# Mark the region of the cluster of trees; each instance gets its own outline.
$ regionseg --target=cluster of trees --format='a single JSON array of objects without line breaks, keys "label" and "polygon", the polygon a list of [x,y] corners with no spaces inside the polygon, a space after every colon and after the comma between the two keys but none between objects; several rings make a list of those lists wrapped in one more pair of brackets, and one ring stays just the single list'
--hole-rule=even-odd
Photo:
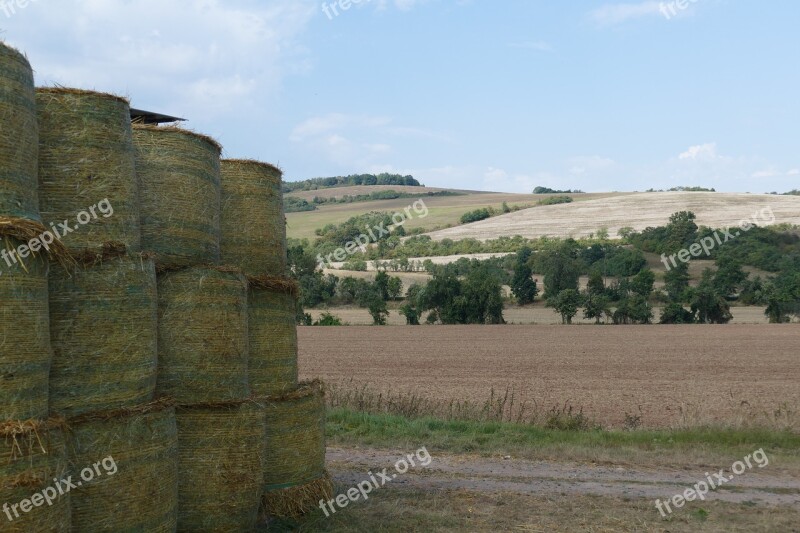
[{"label": "cluster of trees", "polygon": [[434,197],[451,196],[461,196],[463,193],[448,191],[433,191],[422,193],[413,193],[399,192],[391,189],[387,190],[374,191],[368,194],[354,195],[344,195],[340,197],[319,197],[315,196],[310,202],[304,199],[291,196],[284,197],[284,208],[287,213],[294,212],[315,211],[319,205],[330,204],[340,204],[399,199],[404,198]]},{"label": "cluster of trees", "polygon": [[490,265],[475,261],[470,265],[467,272],[461,275],[459,269],[450,265],[442,266],[434,270],[432,278],[426,286],[412,285],[409,289],[405,303],[400,309],[409,325],[418,325],[423,313],[428,312],[426,324],[505,324],[503,316],[504,305],[502,292],[503,278],[508,275],[505,271],[501,273]]},{"label": "cluster of trees", "polygon": [[537,186],[533,191],[533,194],[580,194],[585,191],[579,190],[557,190],[541,186]]},{"label": "cluster of trees", "polygon": [[353,175],[341,177],[315,178],[297,182],[285,182],[282,188],[284,193],[296,191],[305,191],[339,187],[370,185],[385,185],[422,186],[416,179],[409,175],[405,176],[394,174],[383,173],[378,175],[368,174]]},{"label": "cluster of trees", "polygon": [[[716,192],[715,188],[707,188],[699,186],[679,186],[668,189],[667,192]],[[666,192],[663,190],[657,190],[651,188],[644,192]]]}]

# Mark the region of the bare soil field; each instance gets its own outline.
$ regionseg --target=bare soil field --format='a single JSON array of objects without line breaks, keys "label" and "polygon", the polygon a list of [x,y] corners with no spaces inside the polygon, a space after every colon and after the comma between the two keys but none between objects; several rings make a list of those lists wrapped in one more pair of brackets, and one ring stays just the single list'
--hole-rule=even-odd
[{"label": "bare soil field", "polygon": [[758,422],[792,428],[800,428],[800,329],[795,325],[732,325],[724,326],[641,326],[637,327],[555,326],[347,327],[299,328],[300,367],[303,378],[320,377],[329,382],[354,387],[367,385],[379,391],[412,392],[426,398],[482,402],[513,387],[518,407],[524,401],[526,408],[545,412],[556,406],[571,405],[605,427],[622,427],[627,414],[641,416],[642,427],[662,428],[714,424],[733,425]]},{"label": "bare soil field", "polygon": [[667,223],[670,215],[679,211],[689,210],[697,214],[697,224],[715,228],[737,226],[742,219],[751,219],[753,214],[770,207],[775,217],[774,222],[762,219],[758,225],[787,223],[800,224],[800,197],[733,193],[643,193],[528,209],[470,224],[428,233],[434,240],[475,238],[481,240],[495,239],[501,236],[513,236],[518,235],[529,238],[549,237],[584,237],[597,233],[601,227],[608,229],[610,237],[616,237],[620,228],[631,227],[639,231],[651,226],[662,226]]}]

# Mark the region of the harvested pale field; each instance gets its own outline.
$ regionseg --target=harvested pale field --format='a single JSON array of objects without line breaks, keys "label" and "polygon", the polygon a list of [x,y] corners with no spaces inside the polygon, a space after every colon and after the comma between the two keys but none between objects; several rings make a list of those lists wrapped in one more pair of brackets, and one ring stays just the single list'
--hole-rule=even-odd
[{"label": "harvested pale field", "polygon": [[[429,211],[427,216],[421,218],[415,213],[414,217],[405,223],[405,228],[409,230],[420,228],[431,230],[460,224],[460,218],[464,213],[480,208],[492,207],[499,210],[504,202],[512,208],[516,206],[522,207],[534,205],[548,195],[478,192],[457,196],[421,197]],[[353,217],[372,211],[379,211],[391,213],[401,212],[420,198],[401,198],[401,199],[322,205],[315,211],[287,213],[287,235],[291,238],[315,238],[315,230],[323,227],[328,224],[340,224]],[[593,193],[571,195],[577,203],[614,197],[631,193]]]},{"label": "harvested pale field", "polygon": [[800,428],[800,330],[797,325],[731,325],[727,326],[635,326],[625,327],[551,326],[351,327],[299,328],[301,374],[305,378],[318,377],[347,388],[367,385],[376,391],[413,393],[442,401],[467,400],[482,403],[495,391],[496,395],[514,387],[517,405],[525,401],[527,408],[543,414],[555,406],[570,404],[606,427],[621,427],[627,414],[640,415],[643,427],[670,427],[720,423],[730,425],[757,423]]},{"label": "harvested pale field", "polygon": [[[499,237],[520,235],[527,238],[552,237],[584,237],[597,233],[600,228],[606,228],[611,237],[616,237],[622,227],[631,227],[639,231],[651,226],[664,226],[672,213],[688,210],[697,214],[697,224],[715,228],[736,226],[745,218],[762,226],[785,223],[800,224],[800,197],[733,193],[676,193],[643,193],[565,204],[532,208],[470,224],[428,233],[434,240],[475,238],[481,240],[495,239]],[[774,214],[774,222],[768,214],[763,218],[759,213],[766,208],[770,208]]]}]

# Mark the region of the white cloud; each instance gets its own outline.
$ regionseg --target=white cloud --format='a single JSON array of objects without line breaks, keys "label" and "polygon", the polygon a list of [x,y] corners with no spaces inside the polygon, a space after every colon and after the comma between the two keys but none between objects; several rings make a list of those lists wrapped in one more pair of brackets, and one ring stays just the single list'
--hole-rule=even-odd
[{"label": "white cloud", "polygon": [[385,158],[394,152],[393,141],[400,139],[418,139],[430,145],[430,141],[450,142],[446,136],[420,128],[397,125],[389,117],[362,115],[351,115],[340,113],[332,113],[309,118],[294,127],[289,137],[302,151],[312,153],[318,158],[320,154],[327,160],[341,166],[348,171],[362,171],[379,166],[388,166]]},{"label": "white cloud", "polygon": [[800,175],[800,168],[794,168],[796,169],[792,169],[787,172],[787,176],[796,176]]},{"label": "white cloud", "polygon": [[590,19],[600,26],[610,26],[620,24],[635,19],[657,15],[662,15],[661,10],[661,2],[657,1],[649,0],[644,2],[634,3],[625,3],[607,4],[591,11],[589,14]]},{"label": "white cloud", "polygon": [[157,0],[67,0],[33,4],[10,20],[7,36],[12,43],[25,50],[33,63],[39,85],[54,84],[105,91],[130,96],[136,106],[209,122],[216,116],[234,111],[251,116],[254,109],[265,109],[264,103],[276,98],[285,77],[307,67],[305,53],[298,41],[320,6],[313,0],[277,0],[263,3],[250,0],[188,0],[180,2]]},{"label": "white cloud", "polygon": [[715,142],[692,146],[688,150],[682,153],[678,157],[679,160],[712,160],[717,158],[717,144]]}]

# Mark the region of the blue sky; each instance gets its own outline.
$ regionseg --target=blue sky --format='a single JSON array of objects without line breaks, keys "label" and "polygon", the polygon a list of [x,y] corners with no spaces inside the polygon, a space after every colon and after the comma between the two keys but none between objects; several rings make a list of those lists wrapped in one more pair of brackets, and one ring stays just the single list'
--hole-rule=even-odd
[{"label": "blue sky", "polygon": [[800,189],[800,3],[789,1],[686,0],[685,9],[657,1],[419,0],[365,0],[328,18],[318,0],[28,0],[6,0],[0,11],[0,37],[29,54],[39,84],[59,84],[119,93],[130,97],[134,106],[186,117],[190,128],[213,135],[225,145],[228,157],[253,157],[282,165],[288,180],[366,172],[396,172],[413,175],[428,185],[528,193],[535,185],[591,191],[634,190],[699,184],[727,191],[760,192]]}]

